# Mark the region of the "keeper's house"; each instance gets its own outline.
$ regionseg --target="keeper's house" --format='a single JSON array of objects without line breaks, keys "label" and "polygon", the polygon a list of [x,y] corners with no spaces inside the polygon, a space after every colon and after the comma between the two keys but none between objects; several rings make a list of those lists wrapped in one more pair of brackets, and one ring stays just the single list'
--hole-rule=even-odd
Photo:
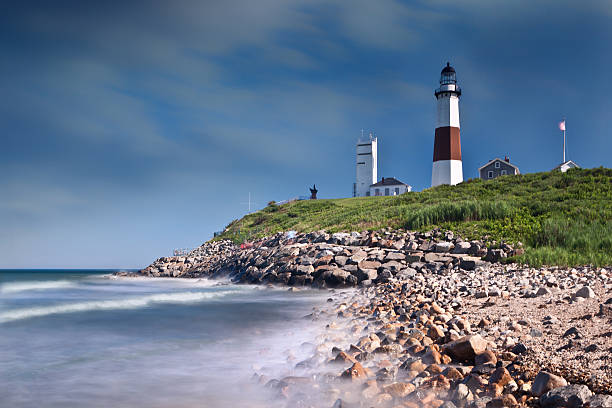
[{"label": "keeper's house", "polygon": [[370,185],[369,196],[393,196],[402,194],[406,192],[411,192],[412,187],[392,177],[386,178],[383,177],[382,180],[374,184]]},{"label": "keeper's house", "polygon": [[516,175],[520,174],[519,168],[515,165],[510,163],[509,158],[506,156],[504,160],[497,158],[490,161],[481,167],[479,169],[479,175],[481,179],[486,180],[490,180],[500,176],[507,175]]}]

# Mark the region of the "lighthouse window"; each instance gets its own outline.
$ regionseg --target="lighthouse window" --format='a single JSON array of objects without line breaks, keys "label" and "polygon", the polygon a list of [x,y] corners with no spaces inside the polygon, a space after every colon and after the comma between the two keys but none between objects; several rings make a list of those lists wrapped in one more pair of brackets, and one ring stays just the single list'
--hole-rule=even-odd
[{"label": "lighthouse window", "polygon": [[488,177],[489,179],[493,178],[493,171],[488,171]]},{"label": "lighthouse window", "polygon": [[495,162],[495,168],[500,168],[500,162]]}]

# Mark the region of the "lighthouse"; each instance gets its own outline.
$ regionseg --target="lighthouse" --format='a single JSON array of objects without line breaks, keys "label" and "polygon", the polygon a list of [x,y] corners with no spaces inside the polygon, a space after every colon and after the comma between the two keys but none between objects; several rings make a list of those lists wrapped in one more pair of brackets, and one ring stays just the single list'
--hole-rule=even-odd
[{"label": "lighthouse", "polygon": [[437,102],[437,109],[432,174],[432,187],[443,184],[455,185],[463,181],[460,135],[459,104],[461,90],[457,83],[455,70],[449,63],[441,70],[440,87],[434,91]]}]

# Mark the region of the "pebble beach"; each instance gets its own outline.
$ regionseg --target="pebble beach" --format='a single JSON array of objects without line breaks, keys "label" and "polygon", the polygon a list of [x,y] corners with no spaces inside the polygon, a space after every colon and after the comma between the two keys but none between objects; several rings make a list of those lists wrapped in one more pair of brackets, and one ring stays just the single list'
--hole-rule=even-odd
[{"label": "pebble beach", "polygon": [[612,351],[612,271],[608,268],[532,268],[502,261],[507,257],[521,253],[521,245],[465,241],[449,232],[433,231],[422,233],[391,231],[329,234],[322,231],[308,234],[276,234],[240,248],[227,241],[214,241],[203,245],[185,256],[160,258],[133,276],[197,278],[229,278],[236,283],[289,286],[293,291],[312,286],[329,292],[327,303],[303,318],[326,323],[324,331],[310,342],[313,354],[305,360],[291,362],[293,367],[286,377],[270,378],[254,369],[252,381],[267,390],[276,405],[291,407],[524,407],[612,407],[612,374],[610,366]]}]

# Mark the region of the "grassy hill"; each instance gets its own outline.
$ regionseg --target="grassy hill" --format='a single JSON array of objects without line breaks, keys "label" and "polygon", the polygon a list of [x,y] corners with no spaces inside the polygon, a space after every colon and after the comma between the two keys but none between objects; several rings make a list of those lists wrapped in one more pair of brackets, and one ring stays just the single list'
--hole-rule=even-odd
[{"label": "grassy hill", "polygon": [[534,265],[612,265],[612,169],[599,168],[595,169],[574,169],[565,173],[555,172],[536,173],[516,176],[505,176],[489,181],[473,179],[455,186],[442,186],[392,197],[375,197],[298,201],[278,206],[274,204],[230,223],[220,238],[228,238],[238,242],[268,235],[279,231],[296,230],[302,232],[324,229],[330,232],[372,230],[384,228],[418,230],[427,230],[436,227],[452,230],[468,239],[484,239],[492,244],[500,241],[525,243],[526,253],[517,260]]}]

